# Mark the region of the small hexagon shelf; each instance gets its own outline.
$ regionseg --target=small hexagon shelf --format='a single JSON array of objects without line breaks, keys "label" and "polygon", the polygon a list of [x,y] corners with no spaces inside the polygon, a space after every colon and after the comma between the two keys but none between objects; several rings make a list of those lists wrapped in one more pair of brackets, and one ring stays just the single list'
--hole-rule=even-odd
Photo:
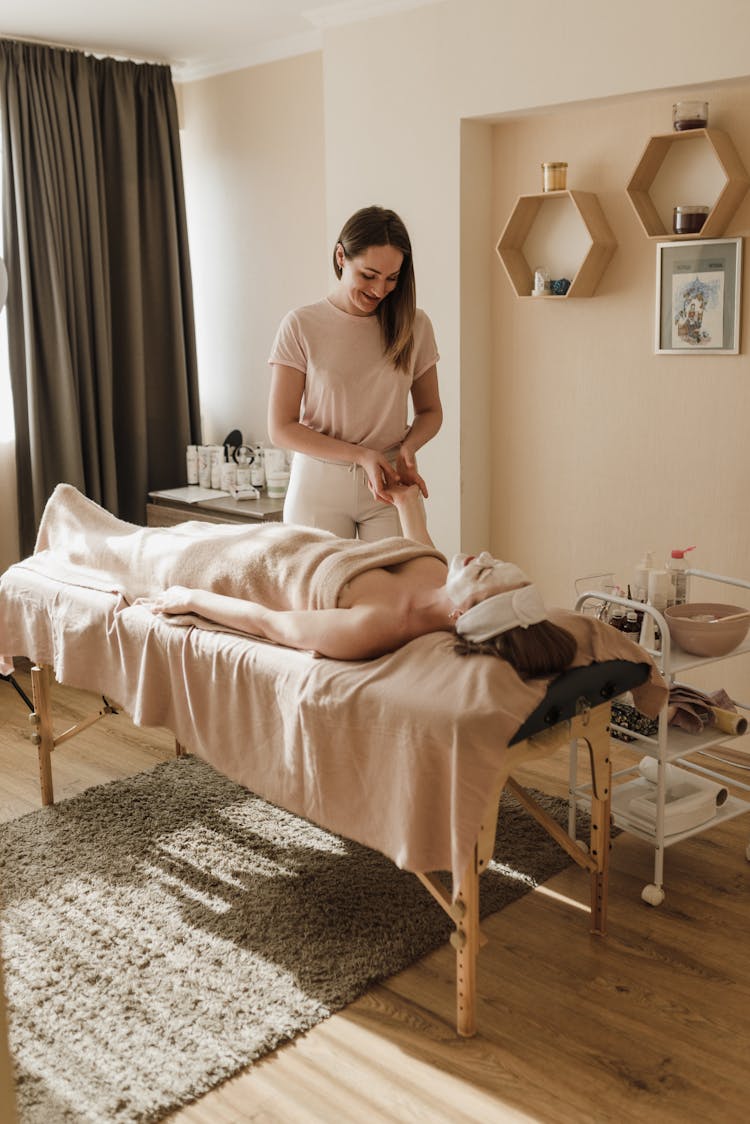
[{"label": "small hexagon shelf", "polygon": [[[519,196],[497,244],[496,251],[518,298],[559,301],[569,298],[592,296],[616,248],[616,240],[595,194],[574,190],[561,190]],[[565,211],[567,220],[574,219],[580,229],[581,241],[577,267],[566,295],[532,297],[533,279],[532,267],[526,255],[535,227],[541,225],[547,213],[552,213],[555,208]]]},{"label": "small hexagon shelf", "polygon": [[[627,193],[645,233],[651,238],[678,240],[721,237],[750,185],[750,180],[730,137],[720,130],[704,128],[670,133],[651,137],[627,186]],[[709,212],[700,233],[675,235],[665,220],[673,207],[680,204],[701,204],[709,206]],[[691,167],[694,171],[701,160],[704,165],[705,198],[684,198],[685,192],[696,189],[680,187],[680,176],[689,184]]]}]

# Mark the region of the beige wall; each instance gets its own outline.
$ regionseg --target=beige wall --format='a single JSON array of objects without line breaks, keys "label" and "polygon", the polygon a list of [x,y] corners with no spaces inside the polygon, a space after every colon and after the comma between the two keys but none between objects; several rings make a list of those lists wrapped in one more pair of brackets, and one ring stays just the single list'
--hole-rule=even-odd
[{"label": "beige wall", "polygon": [[[497,241],[518,194],[540,191],[540,161],[561,156],[569,162],[568,186],[597,193],[619,246],[593,298],[554,303],[518,300],[497,258],[493,278],[494,335],[492,549],[518,560],[537,576],[550,603],[571,605],[575,577],[610,569],[625,587],[645,549],[652,549],[660,566],[672,548],[696,545],[690,564],[705,570],[750,578],[750,527],[744,517],[750,460],[747,437],[750,397],[747,357],[750,297],[747,283],[741,298],[742,355],[654,355],[656,242],[646,236],[624,189],[651,134],[670,132],[672,96],[667,92],[573,106],[496,124],[493,128],[493,242]],[[710,123],[730,134],[745,166],[750,169],[750,80],[699,87],[709,105]],[[703,675],[705,688],[723,686],[740,699],[748,698],[739,668],[726,664]],[[750,198],[746,194],[724,237],[742,236],[750,231]],[[732,601],[736,597],[724,588],[694,585],[693,596]]]},{"label": "beige wall", "polygon": [[324,144],[321,54],[315,53],[181,86],[182,145],[195,299],[200,387],[205,441],[221,441],[233,427],[241,430],[246,442],[266,442],[266,417],[269,381],[267,360],[276,326],[287,309],[322,296],[329,282],[328,251],[325,235]]},{"label": "beige wall", "polygon": [[[747,419],[750,414],[750,385],[747,356],[654,355],[656,241],[646,237],[624,189],[651,134],[671,131],[671,94],[667,93],[564,108],[494,126],[494,242],[502,229],[518,194],[541,190],[539,163],[560,153],[569,163],[569,187],[596,192],[619,244],[594,298],[555,303],[518,300],[498,261],[493,276],[495,378],[493,402],[494,460],[492,510],[493,546],[534,569],[554,602],[569,603],[574,576],[612,567],[627,583],[644,548],[652,548],[661,562],[671,548],[696,544],[695,566],[750,577],[750,529],[743,519],[743,495],[748,474]],[[750,81],[700,87],[710,106],[710,122],[730,134],[746,166],[750,168],[750,121],[747,114]],[[750,195],[746,195],[725,236],[745,235],[750,229]],[[742,328],[748,332],[748,286],[742,298]]]},{"label": "beige wall", "polygon": [[[730,0],[712,5],[709,19],[698,0],[657,4],[639,0],[624,7],[581,0],[541,0],[529,5],[496,4],[493,0],[452,0],[396,16],[330,31],[324,43],[327,203],[328,222],[371,197],[399,209],[411,227],[415,248],[419,302],[433,317],[441,352],[440,379],[447,419],[442,433],[424,452],[420,463],[432,486],[431,527],[441,547],[474,549],[489,518],[494,549],[511,549],[498,507],[507,476],[501,451],[493,462],[481,457],[487,434],[473,431],[489,410],[495,420],[503,413],[498,373],[503,356],[492,358],[481,316],[498,228],[486,231],[484,259],[471,266],[464,238],[468,232],[479,247],[478,227],[486,208],[486,143],[481,128],[498,115],[669,87],[680,87],[745,75],[749,69],[744,44],[750,29],[750,7]],[[611,148],[578,156],[574,172],[595,190],[599,177],[623,191],[630,158],[637,159],[646,134],[670,127],[661,105],[652,105],[653,124],[645,111],[631,135],[636,147],[606,170]],[[537,365],[558,333],[557,319],[574,304],[569,302],[532,335],[530,352],[515,361],[533,369],[540,395],[561,392]],[[548,578],[554,567],[553,593],[566,591],[578,560],[547,542],[544,555],[533,558]],[[640,360],[636,341],[629,339],[619,347],[615,378],[610,380],[606,400],[611,406],[627,397],[631,366]],[[523,181],[525,191],[538,189],[532,163],[528,178],[519,163],[514,184],[504,185],[502,173],[493,180],[496,216],[501,216],[504,189],[509,200]],[[576,502],[556,485],[557,468],[549,465],[550,487],[566,505]],[[566,318],[566,333],[588,314],[579,306]],[[505,314],[524,323],[528,312],[511,303]],[[587,344],[574,334],[573,344],[579,353]],[[662,505],[669,496],[659,485]],[[589,313],[605,306],[596,300]],[[571,455],[586,457],[581,447]]]},{"label": "beige wall", "polygon": [[[268,376],[265,358],[278,320],[288,308],[321,295],[330,286],[329,247],[343,218],[363,203],[378,201],[402,212],[414,241],[419,301],[433,319],[441,352],[440,379],[447,420],[419,461],[431,485],[430,522],[438,544],[448,552],[462,546],[529,551],[556,600],[568,594],[572,575],[593,558],[599,512],[572,516],[577,534],[551,544],[538,532],[521,529],[520,503],[539,525],[543,476],[558,508],[583,512],[584,502],[569,486],[596,478],[609,446],[590,434],[631,395],[633,379],[643,395],[682,410],[685,384],[699,395],[709,379],[718,378],[720,399],[738,416],[736,360],[655,358],[650,354],[651,326],[640,318],[611,346],[610,327],[627,310],[651,303],[653,252],[636,225],[622,188],[647,134],[664,130],[673,91],[708,90],[717,82],[746,77],[750,8],[743,0],[717,0],[708,10],[697,0],[632,0],[627,7],[573,0],[511,5],[490,0],[450,1],[328,31],[321,52],[183,86],[185,168],[196,295],[200,371],[207,439],[219,439],[236,424],[250,441],[264,439]],[[550,309],[530,308],[513,298],[492,250],[511,199],[520,190],[536,190],[534,128],[542,144],[559,125],[573,181],[601,193],[621,244],[597,298]],[[572,394],[586,441],[571,442],[564,470],[556,462],[532,474],[527,499],[508,501],[509,459],[497,443],[502,429],[510,371],[525,370],[524,386],[510,396],[517,409],[531,385],[542,402]],[[633,440],[632,459],[656,458],[647,494],[653,498],[629,539],[624,533],[604,552],[618,566],[646,544],[661,550],[661,515],[692,464],[706,457],[676,438],[655,442],[652,411]],[[715,525],[730,518],[742,498],[737,469],[726,485],[697,481],[704,510],[720,511],[699,538],[731,565],[745,546],[736,530],[731,550],[716,545]],[[619,96],[639,106],[637,117],[620,121],[629,144],[616,145],[607,115],[623,112]],[[591,333],[607,338],[606,379],[594,376],[588,341]],[[569,126],[577,112],[593,123],[596,146]],[[563,383],[548,373],[549,351],[560,352],[565,347]],[[513,460],[514,494],[524,497],[523,461]],[[521,151],[497,155],[517,128]],[[611,466],[603,472],[607,490],[618,481]],[[667,372],[656,386],[643,370]],[[737,141],[749,164],[747,140]],[[684,380],[673,373],[690,363]],[[699,413],[691,390],[691,418]],[[683,528],[665,528],[665,539]]]}]

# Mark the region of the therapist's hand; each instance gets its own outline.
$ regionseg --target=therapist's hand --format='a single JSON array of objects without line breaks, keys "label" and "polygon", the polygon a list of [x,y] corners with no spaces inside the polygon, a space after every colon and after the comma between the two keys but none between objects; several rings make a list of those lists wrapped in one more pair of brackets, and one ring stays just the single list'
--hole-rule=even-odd
[{"label": "therapist's hand", "polygon": [[363,469],[367,477],[370,490],[375,497],[383,502],[387,502],[386,493],[388,488],[400,482],[398,473],[383,454],[371,449],[361,447],[358,463]]},{"label": "therapist's hand", "polygon": [[415,456],[407,446],[402,446],[396,461],[396,467],[400,482],[407,485],[416,484],[419,488],[424,498],[428,498],[428,490],[425,482],[417,470],[417,468]]}]

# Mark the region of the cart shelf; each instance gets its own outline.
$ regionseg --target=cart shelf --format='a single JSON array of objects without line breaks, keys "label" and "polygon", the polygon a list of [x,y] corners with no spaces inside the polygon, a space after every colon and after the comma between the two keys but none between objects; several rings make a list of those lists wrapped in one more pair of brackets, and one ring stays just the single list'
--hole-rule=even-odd
[{"label": "cart shelf", "polygon": [[[666,704],[659,716],[657,734],[649,736],[613,723],[610,730],[628,736],[619,743],[640,758],[650,756],[657,761],[657,781],[655,785],[644,782],[655,795],[655,827],[645,826],[628,815],[626,794],[638,781],[640,774],[636,763],[613,775],[612,819],[615,826],[651,844],[654,849],[654,882],[644,887],[641,897],[654,907],[664,900],[664,855],[667,848],[750,811],[750,786],[716,769],[705,767],[687,759],[697,753],[717,747],[734,740],[734,736],[709,725],[696,735],[669,724]],[[604,610],[615,604],[651,614],[662,637],[662,650],[646,649],[655,661],[670,685],[676,684],[684,672],[750,653],[750,638],[725,656],[711,658],[694,656],[671,643],[667,621],[658,611],[649,606],[599,590],[591,590],[578,595],[575,607],[578,612],[595,602]],[[668,834],[665,830],[668,785],[666,779],[667,765],[675,765],[685,772],[685,778],[704,776],[730,790],[726,800],[702,823]],[[569,790],[569,833],[575,835],[575,814],[578,806],[590,806],[590,785],[577,783],[577,746],[571,744]],[[688,569],[686,575],[750,591],[750,582],[700,570]],[[746,856],[750,861],[750,843],[746,849]],[[741,709],[750,709],[737,701]],[[747,758],[750,769],[750,753]]]}]

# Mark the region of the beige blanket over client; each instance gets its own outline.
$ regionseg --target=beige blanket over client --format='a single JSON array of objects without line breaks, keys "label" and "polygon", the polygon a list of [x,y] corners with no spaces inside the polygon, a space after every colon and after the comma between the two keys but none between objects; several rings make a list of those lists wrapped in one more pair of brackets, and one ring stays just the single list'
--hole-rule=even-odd
[{"label": "beige blanket over client", "polygon": [[149,598],[174,585],[205,589],[226,595],[256,601],[271,609],[335,609],[342,587],[359,574],[373,568],[395,565],[423,555],[446,559],[438,550],[397,536],[371,543],[342,540],[326,531],[273,523],[255,525],[214,525],[193,520],[168,529],[140,527],[120,520],[67,484],[59,484],[50,497],[41,521],[34,555],[23,565],[58,580],[119,593],[129,603]]},{"label": "beige blanket over client", "polygon": [[[168,727],[181,742],[222,772],[271,801],[342,836],[375,848],[410,871],[451,870],[456,888],[469,860],[490,794],[519,763],[552,752],[541,744],[507,745],[519,727],[546,695],[547,680],[522,680],[505,660],[487,656],[464,658],[453,652],[454,637],[446,631],[421,636],[391,654],[365,662],[323,659],[233,633],[176,626],[138,602],[173,584],[208,586],[227,594],[254,595],[271,604],[290,595],[298,607],[333,607],[342,585],[360,570],[433,553],[430,548],[398,538],[368,545],[341,541],[324,533],[266,523],[256,528],[189,523],[165,530],[124,524],[65,484],[49,500],[39,533],[38,552],[0,575],[0,669],[3,653],[23,654],[52,667],[60,683],[95,690],[120,703],[139,725]],[[574,633],[578,648],[573,667],[614,659],[650,663],[649,680],[633,692],[637,707],[655,716],[667,697],[666,686],[646,654],[625,635],[590,616],[553,609],[551,617]]]}]

